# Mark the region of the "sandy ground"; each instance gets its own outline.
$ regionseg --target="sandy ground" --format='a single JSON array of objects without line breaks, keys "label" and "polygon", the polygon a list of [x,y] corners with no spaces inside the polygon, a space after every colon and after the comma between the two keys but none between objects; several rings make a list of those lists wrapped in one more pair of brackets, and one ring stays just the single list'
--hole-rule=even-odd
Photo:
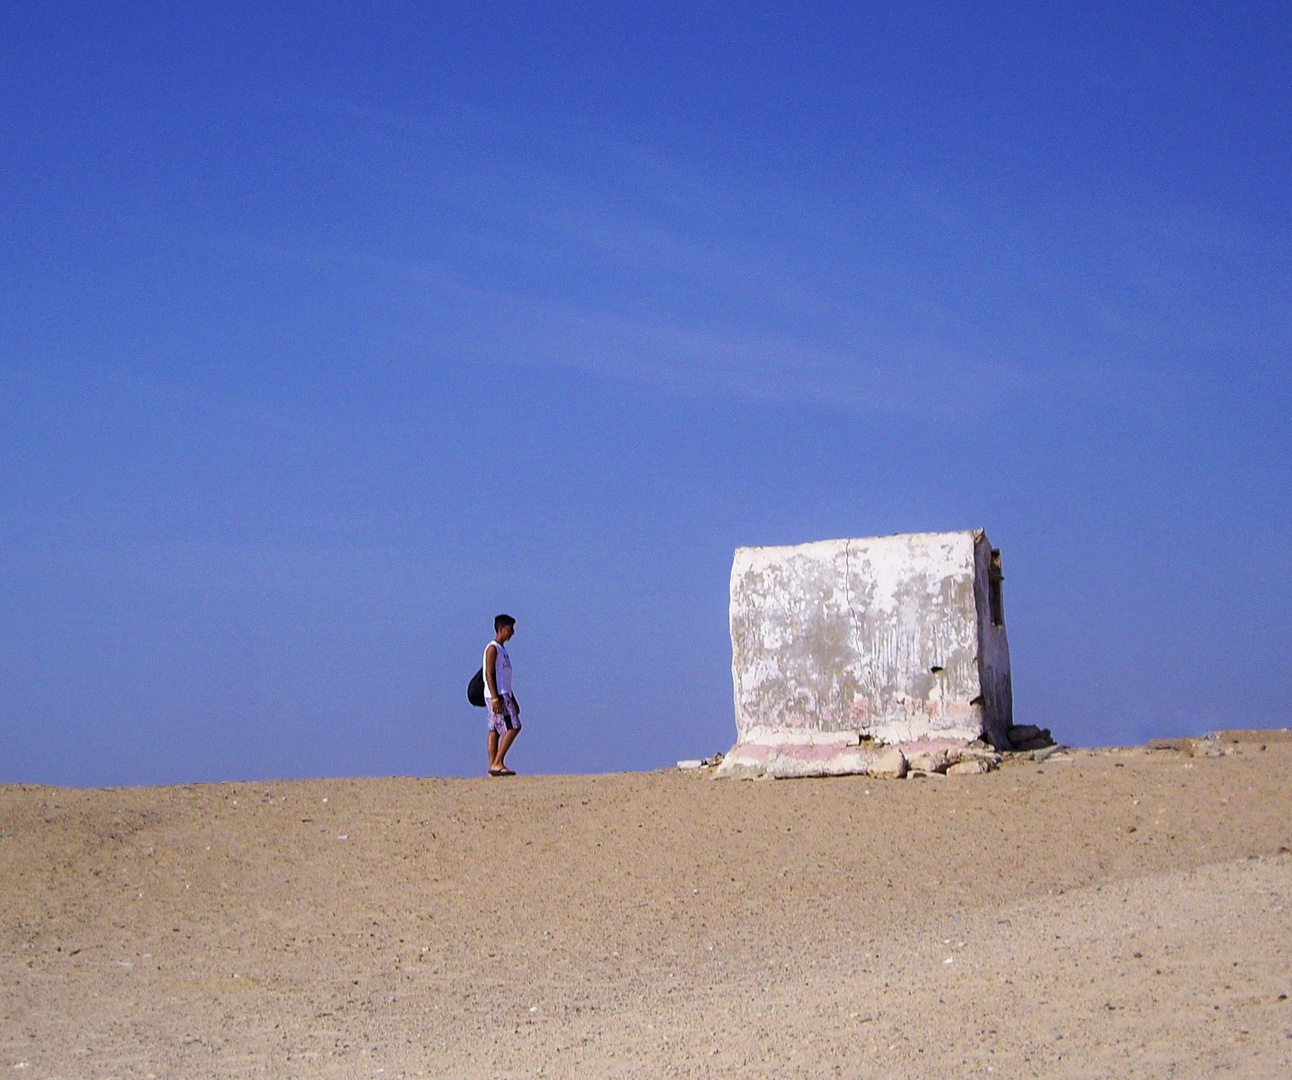
[{"label": "sandy ground", "polygon": [[1120,1077],[1292,1077],[1292,854],[1292,740],[1273,734],[1230,745],[1227,756],[1195,759],[1173,750],[1076,751],[982,776],[907,780],[711,781],[696,773],[465,780],[415,779],[251,783],[109,790],[0,787],[0,1073],[33,1077],[381,1076]]}]

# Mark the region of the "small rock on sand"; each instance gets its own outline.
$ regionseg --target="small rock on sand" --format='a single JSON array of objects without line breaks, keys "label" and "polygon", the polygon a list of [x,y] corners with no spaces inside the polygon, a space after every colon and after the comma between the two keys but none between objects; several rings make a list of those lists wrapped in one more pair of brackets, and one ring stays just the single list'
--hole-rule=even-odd
[{"label": "small rock on sand", "polygon": [[948,776],[955,776],[984,774],[990,771],[990,766],[986,760],[978,759],[966,759],[949,766],[946,771]]},{"label": "small rock on sand", "polygon": [[1009,728],[1008,738],[1011,745],[1016,751],[1033,751],[1050,745],[1054,742],[1051,732],[1048,728],[1039,728],[1033,725],[1020,725]]},{"label": "small rock on sand", "polygon": [[907,772],[907,759],[899,747],[892,747],[881,755],[870,769],[870,775],[880,778],[893,779],[900,779],[905,777]]},{"label": "small rock on sand", "polygon": [[948,753],[944,750],[919,752],[911,755],[907,760],[908,771],[929,774],[946,772],[951,762]]},{"label": "small rock on sand", "polygon": [[1042,735],[1042,730],[1034,725],[1017,725],[1010,728],[1008,732],[1008,737],[1011,743],[1015,745],[1035,739]]}]

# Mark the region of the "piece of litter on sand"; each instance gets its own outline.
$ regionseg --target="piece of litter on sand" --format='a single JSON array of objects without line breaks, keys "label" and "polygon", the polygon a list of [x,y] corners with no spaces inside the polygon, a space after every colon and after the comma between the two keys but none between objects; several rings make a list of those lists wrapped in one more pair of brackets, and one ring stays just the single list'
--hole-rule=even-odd
[{"label": "piece of litter on sand", "polygon": [[951,965],[954,961],[954,957],[947,957],[943,962],[944,965]]},{"label": "piece of litter on sand", "polygon": [[535,1013],[539,1010],[537,1006],[532,1006],[528,1009],[530,1013]]},{"label": "piece of litter on sand", "polygon": [[341,834],[338,836],[338,840],[343,841],[347,841],[349,838],[348,834]]}]

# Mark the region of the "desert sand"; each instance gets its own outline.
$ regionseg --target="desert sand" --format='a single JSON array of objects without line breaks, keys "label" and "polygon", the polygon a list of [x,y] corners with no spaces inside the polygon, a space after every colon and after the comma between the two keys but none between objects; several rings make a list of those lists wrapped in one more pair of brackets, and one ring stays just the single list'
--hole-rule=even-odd
[{"label": "desert sand", "polygon": [[0,788],[0,1072],[27,1077],[1015,1077],[1292,1077],[1292,742],[1285,731],[1227,738],[1218,757],[1147,748],[1064,751],[1040,763],[1021,758],[986,776],[745,782],[709,780],[700,771],[570,777],[327,780],[88,790],[11,785]]}]

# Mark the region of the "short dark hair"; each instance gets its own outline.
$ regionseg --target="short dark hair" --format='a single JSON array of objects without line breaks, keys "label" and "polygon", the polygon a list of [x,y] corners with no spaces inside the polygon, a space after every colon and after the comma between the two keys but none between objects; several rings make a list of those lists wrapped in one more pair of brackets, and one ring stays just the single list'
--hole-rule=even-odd
[{"label": "short dark hair", "polygon": [[516,620],[512,616],[505,614],[498,614],[494,620],[495,633],[507,626],[515,626]]}]

